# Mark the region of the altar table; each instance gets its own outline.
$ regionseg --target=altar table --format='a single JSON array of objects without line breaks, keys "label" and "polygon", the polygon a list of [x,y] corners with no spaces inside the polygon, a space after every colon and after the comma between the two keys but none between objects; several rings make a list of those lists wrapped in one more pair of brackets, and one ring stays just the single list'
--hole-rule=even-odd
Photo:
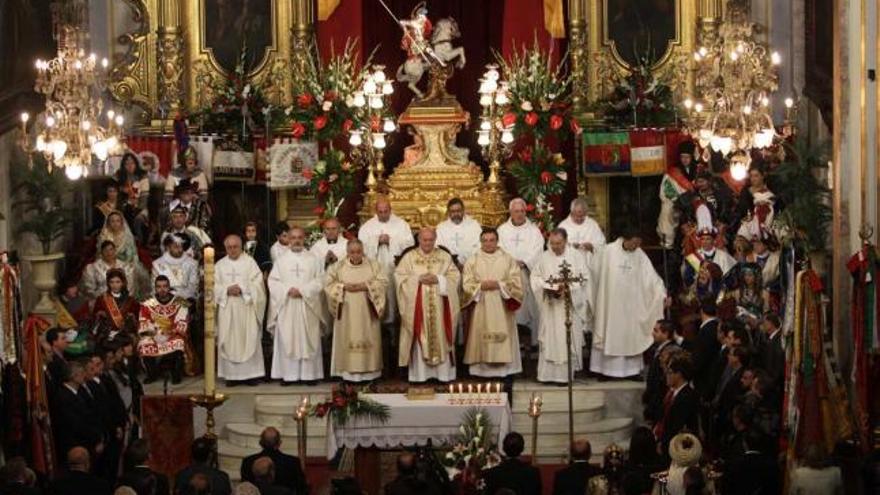
[{"label": "altar table", "polygon": [[[449,402],[450,397],[461,399],[462,395],[436,394],[434,399],[418,400],[410,400],[403,394],[365,394],[364,396],[389,406],[390,410],[390,417],[387,423],[383,424],[366,420],[351,420],[343,427],[336,427],[332,421],[328,421],[327,448],[328,458],[332,458],[338,449],[363,447],[392,448],[403,446],[424,446],[430,441],[436,446],[447,444],[453,445],[460,434],[460,427],[467,411],[473,408],[480,408],[489,416],[492,427],[493,443],[500,445],[503,438],[510,431],[512,423],[512,414],[506,393],[492,394],[492,404],[453,404]],[[493,399],[500,396],[500,402]]]}]

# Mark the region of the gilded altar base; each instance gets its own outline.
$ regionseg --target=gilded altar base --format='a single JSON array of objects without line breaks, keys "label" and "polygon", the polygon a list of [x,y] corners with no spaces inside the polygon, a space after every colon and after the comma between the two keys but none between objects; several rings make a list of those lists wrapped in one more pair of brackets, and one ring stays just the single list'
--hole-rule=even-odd
[{"label": "gilded altar base", "polygon": [[[395,214],[406,220],[413,229],[428,226],[434,227],[446,218],[446,203],[456,196],[464,202],[467,213],[485,226],[496,226],[505,220],[507,212],[503,190],[500,185],[487,183],[480,168],[467,160],[467,150],[455,147],[455,136],[467,117],[460,111],[443,115],[412,108],[399,118],[401,125],[412,125],[424,144],[422,155],[415,163],[399,165],[387,181],[387,195],[391,201]],[[364,206],[360,213],[362,222],[373,216],[377,193],[371,191],[365,195]]]}]

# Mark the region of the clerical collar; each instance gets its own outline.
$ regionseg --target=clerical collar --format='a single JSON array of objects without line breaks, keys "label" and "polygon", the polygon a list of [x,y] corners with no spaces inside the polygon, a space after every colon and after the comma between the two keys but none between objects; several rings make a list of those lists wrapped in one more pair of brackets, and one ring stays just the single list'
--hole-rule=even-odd
[{"label": "clerical collar", "polygon": [[527,224],[528,222],[528,220],[527,219],[522,222],[523,223],[517,224],[511,219],[510,222],[514,227],[521,227]]},{"label": "clerical collar", "polygon": [[335,244],[338,242],[338,238],[332,240],[328,238],[326,238],[326,242],[331,245]]},{"label": "clerical collar", "polygon": [[291,246],[290,250],[293,254],[294,253],[298,254],[304,252],[304,248],[301,247],[297,248],[292,248]]},{"label": "clerical collar", "polygon": [[565,255],[565,251],[564,249],[561,253],[557,253],[551,249],[551,252],[557,257],[562,257]]},{"label": "clerical collar", "polygon": [[586,219],[586,217],[579,222],[574,219],[573,217],[569,217],[573,224],[577,225],[579,226],[584,224]]},{"label": "clerical collar", "polygon": [[355,261],[350,258],[349,259],[349,263],[354,266],[359,266],[363,264],[363,258],[358,262],[353,262]]}]

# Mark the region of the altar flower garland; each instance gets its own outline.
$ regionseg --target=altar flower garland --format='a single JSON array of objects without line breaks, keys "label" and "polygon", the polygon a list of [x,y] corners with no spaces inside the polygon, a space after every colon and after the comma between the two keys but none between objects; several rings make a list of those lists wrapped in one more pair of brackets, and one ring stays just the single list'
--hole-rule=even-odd
[{"label": "altar flower garland", "polygon": [[293,103],[284,110],[284,119],[289,124],[293,137],[304,140],[331,142],[338,137],[347,134],[357,120],[357,110],[352,101],[354,94],[358,89],[365,74],[363,67],[358,61],[357,41],[348,40],[342,54],[333,53],[325,65],[317,57],[309,57],[309,62],[303,70],[292,74]]},{"label": "altar flower garland", "polygon": [[335,426],[340,427],[346,426],[351,419],[362,419],[376,423],[385,424],[390,418],[390,408],[386,405],[364,397],[355,386],[344,385],[333,389],[329,400],[315,405],[308,415],[315,417],[322,418],[329,415]]},{"label": "altar flower garland", "polygon": [[639,57],[639,65],[635,67],[631,73],[618,79],[611,93],[600,101],[599,105],[607,121],[613,125],[622,127],[633,126],[649,127],[662,126],[674,123],[675,118],[674,103],[670,86],[656,76],[650,66],[650,60],[647,56]]},{"label": "altar flower garland", "polygon": [[458,437],[454,446],[440,458],[440,462],[446,469],[451,480],[460,484],[462,493],[479,493],[483,491],[485,484],[481,475],[482,471],[493,467],[501,462],[501,458],[491,442],[490,437],[492,426],[489,416],[483,408],[471,408],[464,414]]},{"label": "altar flower garland", "polygon": [[317,194],[319,205],[314,212],[319,218],[328,218],[335,217],[346,198],[355,193],[356,189],[355,173],[357,168],[352,162],[346,159],[346,154],[339,150],[329,149],[321,158],[313,169],[307,169],[303,171],[303,176],[310,180],[310,189]]},{"label": "altar flower garland", "polygon": [[201,132],[223,134],[231,132],[243,135],[252,134],[256,131],[264,129],[269,106],[262,89],[249,78],[245,68],[246,52],[242,50],[234,72],[210,90],[216,96],[210,104],[193,115],[194,120],[199,123]]},{"label": "altar flower garland", "polygon": [[519,195],[528,203],[527,213],[530,218],[537,223],[545,235],[553,229],[552,205],[548,199],[552,196],[562,194],[565,190],[568,175],[566,162],[560,153],[551,153],[544,145],[535,147],[526,147],[519,151],[514,158],[508,165],[510,173],[516,180]]}]

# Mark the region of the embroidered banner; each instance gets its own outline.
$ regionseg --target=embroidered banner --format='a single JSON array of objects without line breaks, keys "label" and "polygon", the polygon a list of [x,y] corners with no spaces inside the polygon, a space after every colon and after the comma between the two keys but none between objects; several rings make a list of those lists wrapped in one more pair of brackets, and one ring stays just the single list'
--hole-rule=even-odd
[{"label": "embroidered banner", "polygon": [[276,141],[269,150],[269,170],[270,174],[269,185],[270,189],[286,189],[307,187],[310,182],[310,174],[318,160],[318,144],[314,142],[284,141]]}]

